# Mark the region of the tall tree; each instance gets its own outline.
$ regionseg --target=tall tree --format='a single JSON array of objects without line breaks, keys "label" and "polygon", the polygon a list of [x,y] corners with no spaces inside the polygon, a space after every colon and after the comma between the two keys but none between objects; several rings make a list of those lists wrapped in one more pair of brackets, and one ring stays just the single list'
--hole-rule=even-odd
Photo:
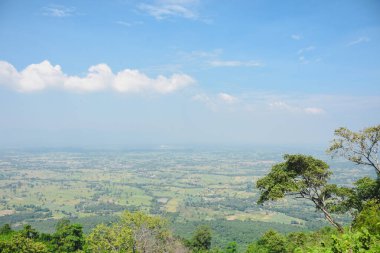
[{"label": "tall tree", "polygon": [[369,127],[357,132],[352,131],[346,128],[342,127],[334,131],[336,137],[333,141],[327,152],[335,156],[340,156],[345,158],[359,165],[366,165],[370,166],[374,168],[379,177],[380,172],[379,153],[380,131],[380,125],[376,125],[378,126]]},{"label": "tall tree", "polygon": [[343,232],[342,225],[337,222],[332,216],[329,209],[329,206],[338,201],[340,201],[339,197],[335,194],[336,190],[336,185],[328,184],[328,179],[332,173],[329,169],[329,166],[324,162],[311,156],[299,155],[301,154],[291,155],[286,154],[284,157],[285,161],[274,165],[268,175],[262,178],[257,181],[257,187],[261,190],[261,194],[258,203],[261,204],[269,200],[275,200],[283,198],[288,195],[309,200],[313,202],[317,210],[322,211],[327,221],[335,227],[341,232]]},{"label": "tall tree", "polygon": [[369,127],[357,132],[355,132],[343,127],[335,130],[335,138],[327,151],[329,153],[334,157],[342,157],[358,165],[370,166],[376,171],[377,178],[364,177],[355,182],[353,187],[340,187],[338,194],[345,197],[345,200],[335,206],[336,210],[345,212],[346,211],[350,211],[355,216],[365,207],[367,202],[371,200],[375,200],[380,201],[380,170],[379,155],[380,133],[380,125]]}]

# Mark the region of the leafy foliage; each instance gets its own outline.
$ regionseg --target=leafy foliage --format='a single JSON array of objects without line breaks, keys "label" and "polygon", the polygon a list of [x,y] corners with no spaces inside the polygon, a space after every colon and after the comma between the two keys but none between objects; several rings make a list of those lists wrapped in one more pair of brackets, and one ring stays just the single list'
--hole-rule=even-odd
[{"label": "leafy foliage", "polygon": [[112,226],[107,226],[103,224],[98,225],[89,235],[87,238],[87,251],[92,252],[170,252],[177,248],[182,247],[178,243],[172,236],[167,226],[167,222],[160,217],[147,215],[141,212],[132,213],[127,211],[122,214],[120,221],[112,224]]},{"label": "leafy foliage", "polygon": [[269,200],[276,200],[284,197],[287,195],[295,195],[296,197],[306,199],[312,201],[315,205],[316,209],[322,211],[328,221],[339,230],[342,231],[342,226],[337,222],[333,218],[329,211],[329,207],[340,200],[340,195],[336,194],[338,186],[326,183],[332,173],[329,169],[329,166],[324,162],[311,156],[297,154],[295,155],[284,155],[285,162],[280,163],[273,166],[269,174],[257,181],[257,187],[261,190],[261,194],[258,203],[262,203]]},{"label": "leafy foliage", "polygon": [[357,164],[362,165],[366,165],[371,166],[375,169],[378,174],[380,173],[379,154],[380,130],[380,125],[376,125],[378,126],[369,127],[362,130],[358,132],[354,132],[346,128],[342,127],[334,131],[337,138],[333,140],[328,152],[336,156],[340,156],[345,158]]},{"label": "leafy foliage", "polygon": [[28,238],[24,236],[20,233],[16,233],[10,240],[3,242],[5,241],[0,241],[0,252],[3,253],[45,253],[49,252],[47,247],[45,244],[36,241],[31,238]]},{"label": "leafy foliage", "polygon": [[57,224],[57,230],[53,236],[52,243],[54,246],[53,248],[55,252],[76,252],[82,250],[84,245],[84,238],[81,224],[70,224],[67,220],[63,220],[63,221]]},{"label": "leafy foliage", "polygon": [[211,229],[207,226],[199,226],[196,230],[191,240],[191,245],[194,250],[197,251],[209,250],[211,247],[211,239],[212,241]]}]

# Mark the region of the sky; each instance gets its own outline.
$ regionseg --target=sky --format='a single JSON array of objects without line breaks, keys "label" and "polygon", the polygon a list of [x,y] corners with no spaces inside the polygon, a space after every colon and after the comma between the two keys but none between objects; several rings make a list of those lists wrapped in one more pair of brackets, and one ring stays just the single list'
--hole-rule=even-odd
[{"label": "sky", "polygon": [[125,147],[179,147],[195,145],[228,146],[327,146],[333,137],[334,129],[343,126],[356,131],[380,123],[380,2],[375,0],[314,1],[208,0],[91,0],[40,1],[0,0],[0,148],[33,147],[87,147],[102,148]]}]

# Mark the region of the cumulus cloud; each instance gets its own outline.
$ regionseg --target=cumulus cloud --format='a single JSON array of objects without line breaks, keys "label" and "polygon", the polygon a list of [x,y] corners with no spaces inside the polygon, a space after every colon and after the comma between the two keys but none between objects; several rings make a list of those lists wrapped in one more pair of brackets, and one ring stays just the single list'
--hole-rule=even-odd
[{"label": "cumulus cloud", "polygon": [[48,61],[44,61],[38,64],[32,64],[28,66],[19,73],[14,66],[7,62],[0,61],[0,84],[7,85],[17,90],[26,92],[33,91],[42,90],[46,88],[51,87],[59,86],[62,82],[65,77],[61,70],[60,65],[52,66]]},{"label": "cumulus cloud", "polygon": [[143,11],[150,15],[159,20],[164,19],[170,17],[180,17],[190,19],[197,19],[199,18],[198,14],[196,10],[196,6],[199,0],[156,0],[150,3],[142,3],[137,6],[142,11]]},{"label": "cumulus cloud", "polygon": [[105,64],[97,64],[99,65],[91,66],[88,70],[88,74],[84,77],[72,76],[68,76],[64,79],[62,81],[64,88],[69,90],[84,91],[97,91],[106,89],[108,85],[112,84],[113,80],[113,74],[111,69]]},{"label": "cumulus cloud", "polygon": [[72,75],[68,75],[64,73],[59,65],[54,66],[46,60],[37,64],[31,64],[21,71],[17,71],[13,65],[4,61],[0,61],[0,85],[5,85],[21,92],[30,92],[52,88],[83,92],[90,92],[111,89],[118,92],[129,93],[154,92],[162,94],[170,93],[195,83],[193,78],[185,74],[174,74],[170,77],[166,77],[161,75],[155,78],[151,78],[138,70],[126,69],[114,74],[109,66],[105,64],[100,64],[92,66],[88,69],[88,73],[84,77]]}]

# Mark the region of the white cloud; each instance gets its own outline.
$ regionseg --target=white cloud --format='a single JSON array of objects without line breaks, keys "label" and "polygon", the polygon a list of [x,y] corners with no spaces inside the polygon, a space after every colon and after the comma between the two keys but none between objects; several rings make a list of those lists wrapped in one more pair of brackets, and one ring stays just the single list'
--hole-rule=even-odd
[{"label": "white cloud", "polygon": [[220,56],[223,52],[223,50],[221,49],[215,49],[211,51],[199,51],[199,50],[188,52],[179,52],[179,54],[178,55],[186,60],[207,59],[215,59]]},{"label": "white cloud", "polygon": [[224,102],[228,104],[233,104],[237,102],[238,100],[237,98],[233,96],[226,93],[219,93],[218,96],[219,99]]},{"label": "white cloud", "polygon": [[60,89],[83,92],[90,92],[111,89],[119,92],[130,93],[153,92],[164,94],[170,93],[195,83],[193,78],[185,74],[174,74],[170,77],[166,77],[161,75],[156,78],[151,78],[138,70],[126,69],[114,74],[108,65],[104,64],[100,64],[90,67],[86,76],[82,77],[73,75],[67,75],[63,73],[59,65],[52,66],[50,62],[46,60],[38,64],[31,64],[21,71],[17,71],[15,67],[9,63],[4,61],[0,61],[0,85],[5,85],[21,92],[30,92],[52,88]]},{"label": "white cloud", "polygon": [[59,65],[53,66],[48,61],[44,61],[38,64],[32,64],[28,66],[19,73],[14,66],[7,62],[0,61],[0,84],[8,85],[19,91],[23,91],[25,92],[41,90],[50,87],[58,86],[63,80],[65,78],[63,74]]},{"label": "white cloud", "polygon": [[221,92],[216,95],[209,96],[208,94],[200,93],[192,97],[193,100],[196,101],[200,102],[207,106],[210,110],[217,111],[222,108],[226,108],[226,105],[230,106],[231,105],[236,104],[239,100],[238,98],[229,94]]},{"label": "white cloud", "polygon": [[201,93],[192,97],[193,100],[196,101],[200,102],[204,104],[210,109],[213,111],[217,111],[217,108],[216,101],[215,101],[207,95],[203,93]]},{"label": "white cloud", "polygon": [[323,109],[314,107],[308,107],[303,109],[304,111],[305,112],[309,114],[323,114],[325,111]]},{"label": "white cloud", "polygon": [[370,38],[366,37],[361,37],[348,43],[347,46],[351,46],[362,43],[367,42],[371,41],[370,40]]},{"label": "white cloud", "polygon": [[298,57],[300,58],[298,58],[300,62],[304,64],[308,64],[310,61],[306,59],[302,54],[301,56]]},{"label": "white cloud", "polygon": [[97,64],[99,65],[91,66],[88,70],[88,74],[84,77],[72,76],[68,76],[63,82],[64,88],[70,90],[86,92],[103,90],[107,88],[113,81],[114,77],[111,69],[105,64]]},{"label": "white cloud", "polygon": [[198,0],[156,0],[149,4],[145,3],[139,4],[138,7],[140,10],[145,12],[150,15],[159,20],[171,17],[180,17],[190,19],[195,19],[193,20],[200,18],[196,10],[196,5],[198,4]]},{"label": "white cloud", "polygon": [[273,109],[277,109],[289,111],[293,111],[292,112],[297,110],[297,108],[293,106],[291,106],[288,104],[282,101],[276,101],[269,103],[270,108]]},{"label": "white cloud", "polygon": [[322,114],[326,112],[321,108],[315,107],[307,107],[297,106],[291,105],[285,102],[281,101],[275,101],[268,104],[271,109],[278,110],[282,110],[294,113],[300,113],[300,112],[308,114],[315,114],[313,115]]},{"label": "white cloud", "polygon": [[302,36],[298,34],[292,34],[291,37],[293,40],[301,40],[302,38]]},{"label": "white cloud", "polygon": [[315,47],[314,46],[311,46],[304,48],[301,49],[296,53],[300,55],[306,53],[304,52],[314,51],[315,49]]},{"label": "white cloud", "polygon": [[241,61],[234,61],[236,60],[229,61],[213,60],[215,61],[210,61],[209,64],[214,67],[259,67],[263,65],[259,62],[255,61],[245,61],[247,62]]},{"label": "white cloud", "polygon": [[168,93],[170,93],[178,89],[184,88],[185,87],[196,82],[190,76],[182,74],[174,74],[169,78],[160,75],[154,82],[153,84],[153,88],[158,92],[163,94]]},{"label": "white cloud", "polygon": [[309,60],[309,57],[305,57],[305,53],[307,56],[307,53],[315,50],[316,48],[313,46],[308,46],[310,47],[306,47],[301,49],[297,52],[298,56],[298,60],[303,64],[307,64],[311,62],[313,60]]},{"label": "white cloud", "polygon": [[59,5],[51,5],[43,8],[43,15],[49,16],[62,18],[63,17],[71,16],[75,14],[76,9],[72,7],[67,7]]},{"label": "white cloud", "polygon": [[192,97],[193,100],[203,102],[209,102],[211,101],[210,97],[205,94],[201,93],[199,94],[197,94]]},{"label": "white cloud", "polygon": [[141,25],[144,23],[140,21],[129,22],[123,21],[118,20],[120,21],[116,21],[116,24],[118,24],[122,26],[129,27],[140,25]]}]

